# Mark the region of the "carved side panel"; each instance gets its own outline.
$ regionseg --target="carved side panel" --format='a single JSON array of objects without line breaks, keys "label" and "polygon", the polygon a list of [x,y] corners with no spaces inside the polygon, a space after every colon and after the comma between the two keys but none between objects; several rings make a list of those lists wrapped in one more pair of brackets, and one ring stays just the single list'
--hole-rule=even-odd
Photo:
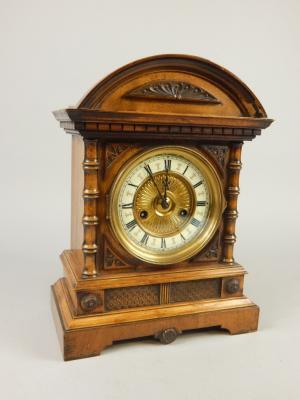
[{"label": "carved side panel", "polygon": [[105,290],[105,311],[111,311],[125,309],[148,306],[159,305],[160,301],[160,285],[148,285],[144,286],[124,287],[122,288],[110,289]]},{"label": "carved side panel", "polygon": [[183,81],[171,80],[162,80],[149,83],[128,92],[125,96],[127,97],[155,99],[160,100],[183,101],[193,102],[200,103],[205,103],[220,104],[220,101],[214,96],[210,93],[204,89],[198,86]]},{"label": "carved side panel", "polygon": [[220,297],[221,293],[221,279],[208,279],[206,280],[200,280],[180,282],[175,282],[170,284],[170,303],[182,302],[197,301],[212,298],[216,298]]}]

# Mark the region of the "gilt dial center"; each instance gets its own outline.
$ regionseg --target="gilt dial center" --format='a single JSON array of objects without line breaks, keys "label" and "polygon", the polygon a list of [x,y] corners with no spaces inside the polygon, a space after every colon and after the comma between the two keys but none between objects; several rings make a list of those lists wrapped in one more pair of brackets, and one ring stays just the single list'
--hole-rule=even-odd
[{"label": "gilt dial center", "polygon": [[176,204],[175,203],[172,199],[171,197],[166,197],[166,199],[159,199],[161,198],[157,196],[154,200],[153,203],[153,208],[158,216],[162,216],[162,217],[170,214],[170,212],[173,212]]},{"label": "gilt dial center", "polygon": [[168,199],[167,198],[162,200],[161,201],[161,205],[163,209],[169,209],[170,205],[170,203]]},{"label": "gilt dial center", "polygon": [[[136,220],[142,230],[153,237],[170,237],[176,234],[182,230],[195,211],[195,205],[196,201],[194,192],[191,185],[184,177],[173,171],[169,171],[166,179],[166,172],[163,171],[155,173],[145,179],[143,183],[137,188],[133,204],[133,211],[136,216]],[[180,217],[180,210],[186,210],[186,218]],[[147,212],[147,218],[143,218],[144,212]],[[166,180],[167,178],[167,188],[166,185]]]}]

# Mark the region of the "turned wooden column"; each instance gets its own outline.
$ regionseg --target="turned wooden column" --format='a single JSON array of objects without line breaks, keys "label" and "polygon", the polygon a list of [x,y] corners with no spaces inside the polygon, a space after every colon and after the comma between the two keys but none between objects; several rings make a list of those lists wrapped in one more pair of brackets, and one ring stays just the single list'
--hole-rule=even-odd
[{"label": "turned wooden column", "polygon": [[236,220],[238,216],[237,205],[237,201],[239,193],[239,179],[240,171],[242,167],[241,158],[241,151],[243,143],[234,143],[230,145],[230,149],[228,165],[228,176],[226,192],[227,203],[227,207],[224,213],[224,217],[223,256],[222,260],[224,263],[233,264],[234,262],[233,252],[234,244],[236,240],[235,230]]},{"label": "turned wooden column", "polygon": [[84,205],[83,225],[84,229],[84,238],[82,248],[84,256],[84,264],[82,274],[83,277],[92,277],[97,275],[97,267],[96,260],[98,247],[97,244],[97,227],[98,223],[97,208],[97,201],[99,197],[98,178],[99,162],[97,148],[97,140],[92,140],[84,139],[84,159],[83,163],[84,179],[84,187],[83,191]]}]

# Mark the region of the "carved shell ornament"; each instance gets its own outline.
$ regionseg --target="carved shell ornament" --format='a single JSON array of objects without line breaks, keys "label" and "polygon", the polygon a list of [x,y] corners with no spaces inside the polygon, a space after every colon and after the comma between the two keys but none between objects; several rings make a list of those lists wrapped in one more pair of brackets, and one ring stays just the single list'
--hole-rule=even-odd
[{"label": "carved shell ornament", "polygon": [[202,88],[182,81],[161,80],[163,81],[155,81],[132,90],[126,93],[126,97],[147,98],[158,99],[163,100],[186,101],[203,103],[207,103],[220,104],[220,101],[213,95]]}]

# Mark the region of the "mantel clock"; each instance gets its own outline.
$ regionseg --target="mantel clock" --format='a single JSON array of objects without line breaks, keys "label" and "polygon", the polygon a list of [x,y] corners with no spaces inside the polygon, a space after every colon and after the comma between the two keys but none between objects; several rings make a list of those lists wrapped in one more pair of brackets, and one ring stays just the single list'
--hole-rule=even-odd
[{"label": "mantel clock", "polygon": [[234,334],[257,330],[259,308],[243,294],[245,269],[233,259],[241,161],[241,150],[244,141],[250,141],[272,122],[256,97],[245,84],[225,69],[205,59],[182,55],[160,55],[136,61],[119,69],[98,83],[83,99],[77,107],[53,112],[63,129],[72,135],[72,189],[71,246],[61,254],[65,277],[59,279],[52,288],[53,307],[65,360],[97,355],[115,341],[138,337],[153,336],[163,343],[171,343],[182,331],[208,327],[220,327]]}]

